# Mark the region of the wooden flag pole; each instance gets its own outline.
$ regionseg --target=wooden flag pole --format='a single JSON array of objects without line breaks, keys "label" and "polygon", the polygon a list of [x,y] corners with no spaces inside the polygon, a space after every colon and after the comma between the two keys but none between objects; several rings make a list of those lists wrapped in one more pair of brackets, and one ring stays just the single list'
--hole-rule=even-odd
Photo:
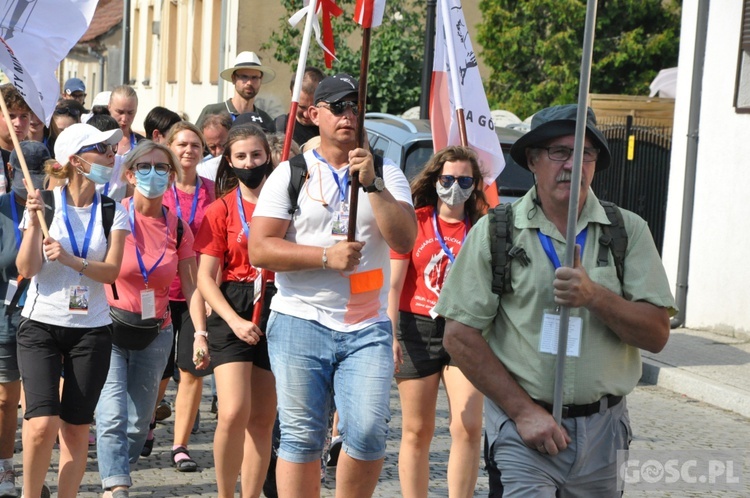
[{"label": "wooden flag pole", "polygon": [[[367,84],[369,65],[371,33],[371,28],[364,27],[363,32],[362,51],[358,95],[358,100],[359,112],[357,116],[357,147],[361,148],[365,147],[366,141],[366,131],[364,126],[366,110]],[[360,187],[358,175],[351,176],[351,187],[349,212],[350,214],[347,235],[347,241],[351,242],[355,240],[358,199]]]}]

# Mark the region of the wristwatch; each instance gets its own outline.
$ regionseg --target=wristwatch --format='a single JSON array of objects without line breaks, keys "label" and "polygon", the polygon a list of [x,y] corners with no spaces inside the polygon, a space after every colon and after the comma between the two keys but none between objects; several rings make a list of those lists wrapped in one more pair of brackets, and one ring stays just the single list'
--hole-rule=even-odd
[{"label": "wristwatch", "polygon": [[382,177],[378,177],[376,176],[374,181],[371,185],[367,187],[363,187],[364,192],[369,193],[377,192],[381,192],[385,189],[385,185],[384,181]]},{"label": "wristwatch", "polygon": [[82,259],[81,261],[82,267],[79,273],[83,273],[88,267],[89,264],[87,260],[86,259]]}]

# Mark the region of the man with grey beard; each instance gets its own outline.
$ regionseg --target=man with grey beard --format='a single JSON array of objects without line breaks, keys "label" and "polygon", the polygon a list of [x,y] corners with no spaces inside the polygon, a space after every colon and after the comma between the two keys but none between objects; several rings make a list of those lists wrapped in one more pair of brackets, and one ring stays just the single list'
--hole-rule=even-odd
[{"label": "man with grey beard", "polygon": [[[631,434],[625,396],[633,390],[641,375],[640,349],[658,352],[666,345],[675,304],[664,269],[646,222],[634,213],[601,203],[590,188],[594,174],[610,166],[611,157],[607,140],[597,127],[594,112],[588,108],[576,229],[576,253],[573,267],[560,267],[565,252],[577,110],[576,104],[546,108],[533,117],[530,131],[518,140],[511,149],[512,159],[535,174],[536,185],[512,206],[512,215],[508,219],[511,260],[505,271],[510,277],[510,287],[493,282],[493,261],[507,246],[497,244],[496,212],[481,219],[470,232],[443,287],[435,312],[447,319],[443,345],[468,379],[485,394],[486,462],[490,478],[490,497],[618,496],[616,464],[618,450],[627,450]],[[562,421],[559,426],[552,415],[560,305],[570,307],[570,324],[563,393]],[[613,234],[625,251],[610,249]]]}]

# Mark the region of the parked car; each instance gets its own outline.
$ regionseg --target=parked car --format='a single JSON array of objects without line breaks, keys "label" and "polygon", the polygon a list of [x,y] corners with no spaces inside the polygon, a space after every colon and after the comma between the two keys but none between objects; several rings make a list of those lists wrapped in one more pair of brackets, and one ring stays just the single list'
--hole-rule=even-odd
[{"label": "parked car", "polygon": [[[433,145],[430,122],[423,119],[405,119],[394,115],[382,113],[367,113],[365,123],[371,150],[399,164],[410,182],[419,173],[433,153]],[[533,174],[519,165],[510,157],[510,148],[524,133],[515,129],[495,127],[504,154],[506,165],[497,182],[499,195],[502,202],[508,202],[524,195],[534,183]]]}]

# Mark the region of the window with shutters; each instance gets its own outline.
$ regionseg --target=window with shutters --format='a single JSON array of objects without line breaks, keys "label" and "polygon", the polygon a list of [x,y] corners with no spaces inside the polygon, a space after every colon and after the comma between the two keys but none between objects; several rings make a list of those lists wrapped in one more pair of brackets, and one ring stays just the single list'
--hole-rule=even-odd
[{"label": "window with shutters", "polygon": [[738,65],[734,104],[737,113],[750,113],[750,0],[743,0],[743,11]]}]

